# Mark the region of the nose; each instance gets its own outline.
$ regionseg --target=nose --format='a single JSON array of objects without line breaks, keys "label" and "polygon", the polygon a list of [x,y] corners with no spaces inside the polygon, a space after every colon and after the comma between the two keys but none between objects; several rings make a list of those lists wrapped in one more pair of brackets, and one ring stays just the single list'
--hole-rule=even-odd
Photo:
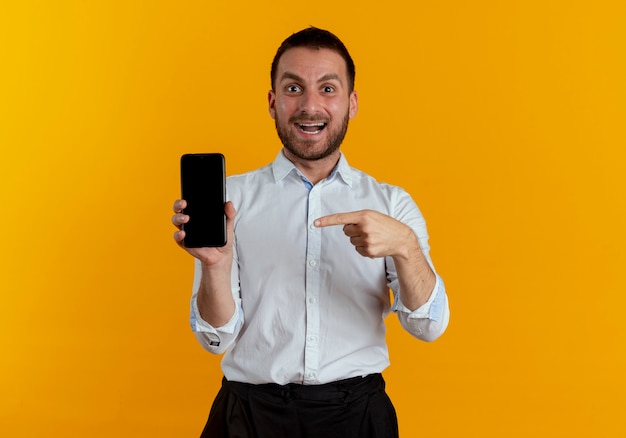
[{"label": "nose", "polygon": [[321,97],[318,92],[308,90],[302,93],[301,98],[299,102],[300,106],[299,109],[301,113],[306,114],[313,114],[317,113],[321,111]]}]

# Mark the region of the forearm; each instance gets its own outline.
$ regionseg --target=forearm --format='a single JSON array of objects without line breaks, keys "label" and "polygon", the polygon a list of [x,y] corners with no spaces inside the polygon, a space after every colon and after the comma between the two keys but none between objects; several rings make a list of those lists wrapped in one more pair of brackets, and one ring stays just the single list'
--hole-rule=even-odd
[{"label": "forearm", "polygon": [[398,314],[402,326],[416,338],[430,342],[441,336],[446,329],[449,321],[449,311],[448,302],[443,281],[435,272],[427,255],[428,246],[425,251],[414,233],[406,239],[407,244],[403,248],[398,255],[393,256],[397,282],[394,288],[395,298],[394,309]]},{"label": "forearm", "polygon": [[407,241],[404,250],[393,257],[394,262],[398,278],[401,302],[412,312],[427,302],[434,289],[436,281],[436,276],[428,262],[420,247],[416,236],[413,234],[411,238]]},{"label": "forearm", "polygon": [[219,327],[225,325],[233,316],[236,306],[233,298],[231,286],[231,261],[222,265],[208,266],[202,262],[201,267],[201,279],[197,297],[197,305],[201,318],[213,327]]}]

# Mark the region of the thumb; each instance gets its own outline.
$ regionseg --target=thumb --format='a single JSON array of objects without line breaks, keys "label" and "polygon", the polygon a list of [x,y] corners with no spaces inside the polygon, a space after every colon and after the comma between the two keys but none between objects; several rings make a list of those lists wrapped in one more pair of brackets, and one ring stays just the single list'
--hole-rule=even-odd
[{"label": "thumb", "polygon": [[225,205],[224,209],[227,220],[227,222],[229,221],[233,221],[236,215],[236,211],[232,202],[233,201],[229,201],[225,203]]},{"label": "thumb", "polygon": [[226,229],[227,227],[228,240],[231,241],[234,235],[234,222],[236,215],[236,211],[232,202],[228,201],[224,206],[224,210],[226,217]]}]

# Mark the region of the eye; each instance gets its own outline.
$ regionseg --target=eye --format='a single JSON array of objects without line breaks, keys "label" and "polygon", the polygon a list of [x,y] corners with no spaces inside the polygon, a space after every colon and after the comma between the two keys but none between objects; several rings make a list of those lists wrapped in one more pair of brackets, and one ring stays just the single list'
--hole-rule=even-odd
[{"label": "eye", "polygon": [[297,86],[299,85],[291,84],[293,85],[289,85],[285,88],[288,93],[298,93],[301,91],[301,87]]},{"label": "eye", "polygon": [[331,93],[335,91],[335,88],[331,86],[324,86],[323,88],[323,92],[326,93]]}]

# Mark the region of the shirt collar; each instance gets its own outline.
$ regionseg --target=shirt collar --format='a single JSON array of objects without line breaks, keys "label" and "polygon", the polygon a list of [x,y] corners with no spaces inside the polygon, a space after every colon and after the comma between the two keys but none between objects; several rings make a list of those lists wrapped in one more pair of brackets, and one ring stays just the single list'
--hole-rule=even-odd
[{"label": "shirt collar", "polygon": [[[272,164],[272,170],[275,182],[277,182],[285,178],[290,173],[294,171],[300,174],[295,165],[284,156],[282,149],[281,149]],[[351,187],[352,185],[352,179],[353,169],[349,166],[343,153],[341,153],[339,161],[327,179],[331,181],[334,177],[338,176],[342,179],[344,183]]]}]

